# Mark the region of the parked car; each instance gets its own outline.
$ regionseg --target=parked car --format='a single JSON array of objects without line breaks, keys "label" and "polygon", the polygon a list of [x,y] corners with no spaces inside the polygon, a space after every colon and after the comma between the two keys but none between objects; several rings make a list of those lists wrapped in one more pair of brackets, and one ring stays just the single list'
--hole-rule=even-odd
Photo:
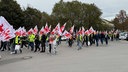
[{"label": "parked car", "polygon": [[119,39],[122,40],[127,40],[128,36],[128,33],[126,32],[123,32],[119,33]]}]

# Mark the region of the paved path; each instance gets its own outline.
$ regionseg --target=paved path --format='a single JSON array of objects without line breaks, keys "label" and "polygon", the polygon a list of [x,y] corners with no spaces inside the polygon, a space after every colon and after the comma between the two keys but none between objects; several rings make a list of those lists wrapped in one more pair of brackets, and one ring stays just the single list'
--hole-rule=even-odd
[{"label": "paved path", "polygon": [[76,45],[72,45],[74,46],[72,48],[66,47],[68,46],[64,44],[66,43],[62,43],[58,48],[58,52],[57,55],[53,55],[45,53],[40,53],[38,52],[34,53],[29,51],[31,50],[25,50],[24,48],[23,54],[11,55],[7,52],[0,52],[0,53],[3,57],[0,61],[0,72],[128,72],[128,42],[126,41],[113,41],[115,42],[110,42],[109,45],[101,45],[98,47],[94,46],[96,45],[89,47],[83,47],[83,49],[78,51]]}]

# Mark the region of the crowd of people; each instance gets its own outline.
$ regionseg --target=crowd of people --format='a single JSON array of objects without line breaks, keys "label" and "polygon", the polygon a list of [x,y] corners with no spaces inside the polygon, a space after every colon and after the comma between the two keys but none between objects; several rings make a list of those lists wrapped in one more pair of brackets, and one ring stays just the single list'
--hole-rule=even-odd
[{"label": "crowd of people", "polygon": [[[49,53],[53,52],[52,51],[53,49],[56,54],[56,48],[60,43],[61,45],[61,37],[63,37],[56,34],[42,34],[41,36],[39,35],[34,35],[32,32],[31,34],[26,37],[27,36],[21,37],[17,35],[16,36],[16,37],[8,41],[3,41],[5,42],[1,41],[1,43],[0,50],[3,51],[7,50],[11,52],[11,54],[17,54],[17,51],[19,51],[19,53],[22,53],[22,49],[25,48],[31,49],[31,51],[35,52],[40,51],[40,53],[44,53],[46,50],[47,47],[49,49]],[[77,42],[78,50],[82,49],[83,46],[91,46],[92,44],[96,44],[94,45],[99,46],[99,43],[108,45],[108,40],[109,40],[113,41],[114,39],[119,40],[119,33],[110,32],[102,31],[98,31],[89,35],[86,34],[84,35],[77,33],[79,34],[72,34],[72,36],[71,37],[66,39],[66,43],[67,42],[69,47],[72,47],[73,43]],[[18,47],[20,48],[17,48]]]},{"label": "crowd of people", "polygon": [[102,31],[98,31],[96,32],[89,35],[84,34],[86,35],[79,34],[76,36],[74,36],[70,38],[67,40],[70,47],[72,47],[72,44],[75,42],[72,40],[76,40],[78,48],[78,50],[82,48],[82,46],[86,46],[84,45],[88,46],[92,46],[90,45],[95,44],[97,46],[99,46],[99,42],[100,43],[103,45],[104,44],[108,45],[108,40],[112,40],[111,41],[115,40],[119,40],[119,33],[110,32]]},{"label": "crowd of people", "polygon": [[[11,51],[11,54],[17,54],[17,50],[18,51],[21,53],[22,53],[22,49],[25,48],[32,49],[30,50],[35,52],[40,51],[41,53],[45,52],[46,47],[49,47],[49,53],[51,53],[52,48],[55,48],[56,46],[57,41],[59,41],[59,36],[50,34],[43,34],[42,36],[36,35],[35,36],[32,32],[31,34],[26,37],[27,36],[21,37],[17,35],[15,36],[17,37],[10,39],[12,40],[6,41],[1,41],[0,48],[1,51],[5,51],[6,50]],[[18,47],[20,48],[17,48]]]}]

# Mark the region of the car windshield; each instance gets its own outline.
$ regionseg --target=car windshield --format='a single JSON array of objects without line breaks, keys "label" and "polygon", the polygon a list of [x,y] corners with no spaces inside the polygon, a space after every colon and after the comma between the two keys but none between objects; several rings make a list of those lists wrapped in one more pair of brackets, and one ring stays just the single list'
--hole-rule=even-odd
[{"label": "car windshield", "polygon": [[126,35],[123,33],[119,35],[124,36]]},{"label": "car windshield", "polygon": [[128,34],[125,32],[121,33],[120,32],[120,36],[126,36]]}]

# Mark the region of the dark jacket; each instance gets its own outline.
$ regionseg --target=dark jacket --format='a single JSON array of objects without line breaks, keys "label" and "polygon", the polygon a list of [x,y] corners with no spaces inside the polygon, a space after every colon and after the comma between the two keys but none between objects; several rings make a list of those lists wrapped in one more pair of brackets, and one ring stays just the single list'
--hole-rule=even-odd
[{"label": "dark jacket", "polygon": [[46,35],[42,35],[41,42],[45,43],[46,41]]},{"label": "dark jacket", "polygon": [[35,39],[35,43],[36,45],[40,44],[40,43],[39,39]]},{"label": "dark jacket", "polygon": [[95,34],[94,38],[96,39],[94,40],[99,40],[100,36],[99,34]]}]

